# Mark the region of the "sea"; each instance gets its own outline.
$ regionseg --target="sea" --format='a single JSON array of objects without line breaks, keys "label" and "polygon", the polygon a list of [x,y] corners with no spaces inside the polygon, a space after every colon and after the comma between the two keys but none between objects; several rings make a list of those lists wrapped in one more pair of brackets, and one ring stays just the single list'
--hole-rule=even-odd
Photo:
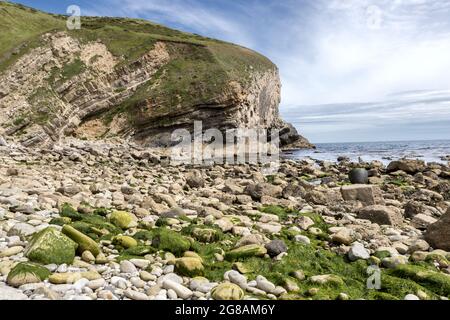
[{"label": "sea", "polygon": [[303,159],[308,158],[314,160],[337,162],[338,157],[344,156],[350,158],[351,161],[356,162],[360,160],[367,162],[378,160],[387,165],[391,161],[404,158],[409,159],[419,159],[429,163],[432,162],[448,164],[450,160],[450,140],[435,140],[431,141],[406,141],[384,142],[365,142],[343,143],[322,143],[316,144],[317,149],[305,150],[296,150],[283,153],[283,158],[294,159]]}]

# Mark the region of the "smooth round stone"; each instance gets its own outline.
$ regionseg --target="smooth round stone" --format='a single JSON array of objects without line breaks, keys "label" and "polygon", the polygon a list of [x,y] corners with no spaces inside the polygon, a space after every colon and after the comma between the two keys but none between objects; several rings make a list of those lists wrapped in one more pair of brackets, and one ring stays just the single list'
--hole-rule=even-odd
[{"label": "smooth round stone", "polygon": [[134,287],[139,288],[144,288],[146,284],[146,282],[137,277],[132,277],[130,280],[131,283]]},{"label": "smooth round stone", "polygon": [[245,288],[247,285],[247,278],[243,275],[239,273],[240,272],[233,270],[229,270],[231,271],[227,271],[224,275],[224,279],[228,280],[231,282],[236,284],[242,288]]},{"label": "smooth round stone", "polygon": [[149,300],[149,297],[144,293],[143,293],[129,289],[127,289],[126,291],[125,289],[124,295],[128,298],[134,300],[141,300],[139,301]]},{"label": "smooth round stone", "polygon": [[349,252],[348,251],[348,256],[351,261],[356,261],[360,259],[365,260],[369,259],[370,258],[370,254],[368,250],[365,248],[363,244],[356,242],[352,245],[352,246]]},{"label": "smooth round stone", "polygon": [[142,269],[146,269],[150,263],[151,262],[145,259],[131,259],[130,262],[136,266],[138,268]]},{"label": "smooth round stone", "polygon": [[73,284],[73,288],[78,291],[81,291],[84,287],[88,285],[90,281],[87,279],[83,278],[78,280]]},{"label": "smooth round stone", "polygon": [[105,279],[101,278],[99,279],[90,281],[87,286],[91,289],[94,290],[96,290],[104,286],[106,282]]},{"label": "smooth round stone", "polygon": [[25,249],[21,246],[15,246],[5,249],[3,249],[0,253],[0,258],[13,256],[23,251]]},{"label": "smooth round stone", "polygon": [[405,296],[404,300],[420,300],[420,298],[415,295],[411,294],[409,294]]},{"label": "smooth round stone", "polygon": [[122,289],[126,289],[128,287],[127,282],[125,279],[120,277],[115,276],[111,278],[111,284],[116,287]]},{"label": "smooth round stone", "polygon": [[294,238],[296,242],[302,243],[303,244],[308,245],[312,242],[310,240],[307,236],[300,235],[296,235]]},{"label": "smooth round stone", "polygon": [[357,169],[352,169],[349,174],[349,179],[352,184],[367,184],[369,180],[369,175],[367,170],[363,168],[355,168]]},{"label": "smooth round stone", "polygon": [[266,277],[260,276],[256,277],[257,287],[258,288],[266,292],[267,293],[271,293],[275,291],[276,286],[265,278]]},{"label": "smooth round stone", "polygon": [[149,273],[150,272],[145,271],[141,271],[140,274],[140,278],[143,280],[148,282],[149,281],[154,281],[158,278],[154,275]]},{"label": "smooth round stone", "polygon": [[130,261],[124,260],[125,261],[121,261],[120,265],[120,269],[122,273],[132,274],[138,272],[136,266],[132,263]]},{"label": "smooth round stone", "polygon": [[170,289],[168,290],[167,291],[167,297],[172,300],[174,300],[178,298],[178,297],[175,291],[171,289]]}]

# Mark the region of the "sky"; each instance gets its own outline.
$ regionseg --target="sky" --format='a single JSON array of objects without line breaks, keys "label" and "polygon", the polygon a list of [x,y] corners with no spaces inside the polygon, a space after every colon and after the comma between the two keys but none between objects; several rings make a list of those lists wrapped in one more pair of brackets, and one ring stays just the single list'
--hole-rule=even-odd
[{"label": "sky", "polygon": [[282,83],[282,99],[280,111],[284,119],[294,124],[301,133],[315,143],[332,142],[384,141],[450,139],[450,1],[446,0],[166,0],[99,0],[95,1],[79,0],[18,0],[14,1],[53,13],[66,13],[68,5],[79,5],[82,15],[119,16],[143,18],[185,31],[236,43],[253,49],[267,56],[279,67]]}]

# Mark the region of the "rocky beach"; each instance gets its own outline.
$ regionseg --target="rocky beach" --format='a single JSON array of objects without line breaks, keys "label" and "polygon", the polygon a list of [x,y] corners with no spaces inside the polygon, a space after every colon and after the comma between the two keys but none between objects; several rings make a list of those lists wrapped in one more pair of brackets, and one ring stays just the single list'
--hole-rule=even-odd
[{"label": "rocky beach", "polygon": [[[407,159],[358,161],[344,156],[329,161],[306,158],[281,159],[266,145],[278,143],[284,151],[315,147],[280,117],[281,83],[278,67],[259,53],[238,45],[172,29],[141,19],[97,17],[81,17],[79,28],[69,28],[71,17],[48,13],[0,0],[0,192],[0,300],[407,300],[448,300],[450,296],[450,181],[449,154],[443,154],[440,162]],[[172,137],[181,131],[204,157],[212,144],[222,147],[237,144],[249,137],[236,135],[221,141],[222,135],[241,131],[262,132],[263,139],[245,141],[250,146],[265,146],[265,161],[238,163],[172,162],[173,149],[180,142]],[[203,125],[196,133],[196,123]]]},{"label": "rocky beach", "polygon": [[[351,163],[344,159],[336,163],[305,160],[282,160],[279,172],[270,176],[263,176],[259,165],[171,166],[161,149],[149,149],[130,144],[80,141],[74,139],[48,149],[29,149],[14,143],[0,147],[0,299],[153,300],[183,299],[202,300],[278,299],[282,300],[325,299],[409,299],[434,300],[450,298],[450,248],[449,227],[450,173],[448,165],[409,160],[396,161],[385,167],[379,162]],[[354,167],[367,169],[368,178],[365,184],[352,184],[347,175]],[[374,270],[379,272],[380,287],[369,289],[368,285]]]}]

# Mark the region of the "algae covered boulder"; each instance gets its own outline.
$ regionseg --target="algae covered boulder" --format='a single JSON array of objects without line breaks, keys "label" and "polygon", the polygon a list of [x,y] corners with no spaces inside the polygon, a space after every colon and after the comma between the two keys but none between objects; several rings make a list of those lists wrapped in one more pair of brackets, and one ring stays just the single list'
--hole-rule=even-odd
[{"label": "algae covered boulder", "polygon": [[230,283],[222,283],[214,288],[211,293],[212,298],[215,300],[242,300],[244,296],[244,292],[243,291],[238,285]]},{"label": "algae covered boulder", "polygon": [[154,237],[152,241],[152,246],[160,250],[172,252],[174,254],[179,256],[185,252],[189,250],[191,244],[189,240],[178,233],[167,229],[160,229]]},{"label": "algae covered boulder", "polygon": [[202,262],[199,258],[193,257],[184,257],[176,260],[175,264],[176,272],[180,274],[181,275],[191,277],[200,276],[203,274],[204,268]]},{"label": "algae covered boulder", "polygon": [[21,262],[14,267],[9,273],[7,277],[7,284],[14,287],[18,287],[25,284],[38,283],[46,279],[51,275],[50,271],[46,268],[38,264],[30,262]]},{"label": "algae covered boulder", "polygon": [[85,251],[89,251],[95,256],[96,256],[100,253],[100,249],[97,243],[92,239],[69,225],[65,225],[62,230],[63,233],[78,244],[78,250],[81,254]]},{"label": "algae covered boulder", "polygon": [[251,257],[260,257],[264,256],[267,252],[266,248],[260,245],[256,244],[251,244],[249,245],[243,246],[232,250],[226,253],[225,258],[226,260],[231,261],[248,258]]},{"label": "algae covered boulder", "polygon": [[137,226],[136,218],[131,214],[127,212],[123,211],[116,211],[112,212],[109,218],[111,222],[112,223],[116,226],[122,229],[127,229],[132,228]]},{"label": "algae covered boulder", "polygon": [[130,248],[135,247],[138,245],[138,242],[133,238],[129,236],[120,235],[115,237],[114,236],[113,243],[121,246],[126,249]]},{"label": "algae covered boulder", "polygon": [[51,227],[49,227],[34,235],[25,251],[25,256],[32,261],[44,264],[64,264],[62,263],[70,264],[74,261],[75,253],[78,244],[56,229]]}]

